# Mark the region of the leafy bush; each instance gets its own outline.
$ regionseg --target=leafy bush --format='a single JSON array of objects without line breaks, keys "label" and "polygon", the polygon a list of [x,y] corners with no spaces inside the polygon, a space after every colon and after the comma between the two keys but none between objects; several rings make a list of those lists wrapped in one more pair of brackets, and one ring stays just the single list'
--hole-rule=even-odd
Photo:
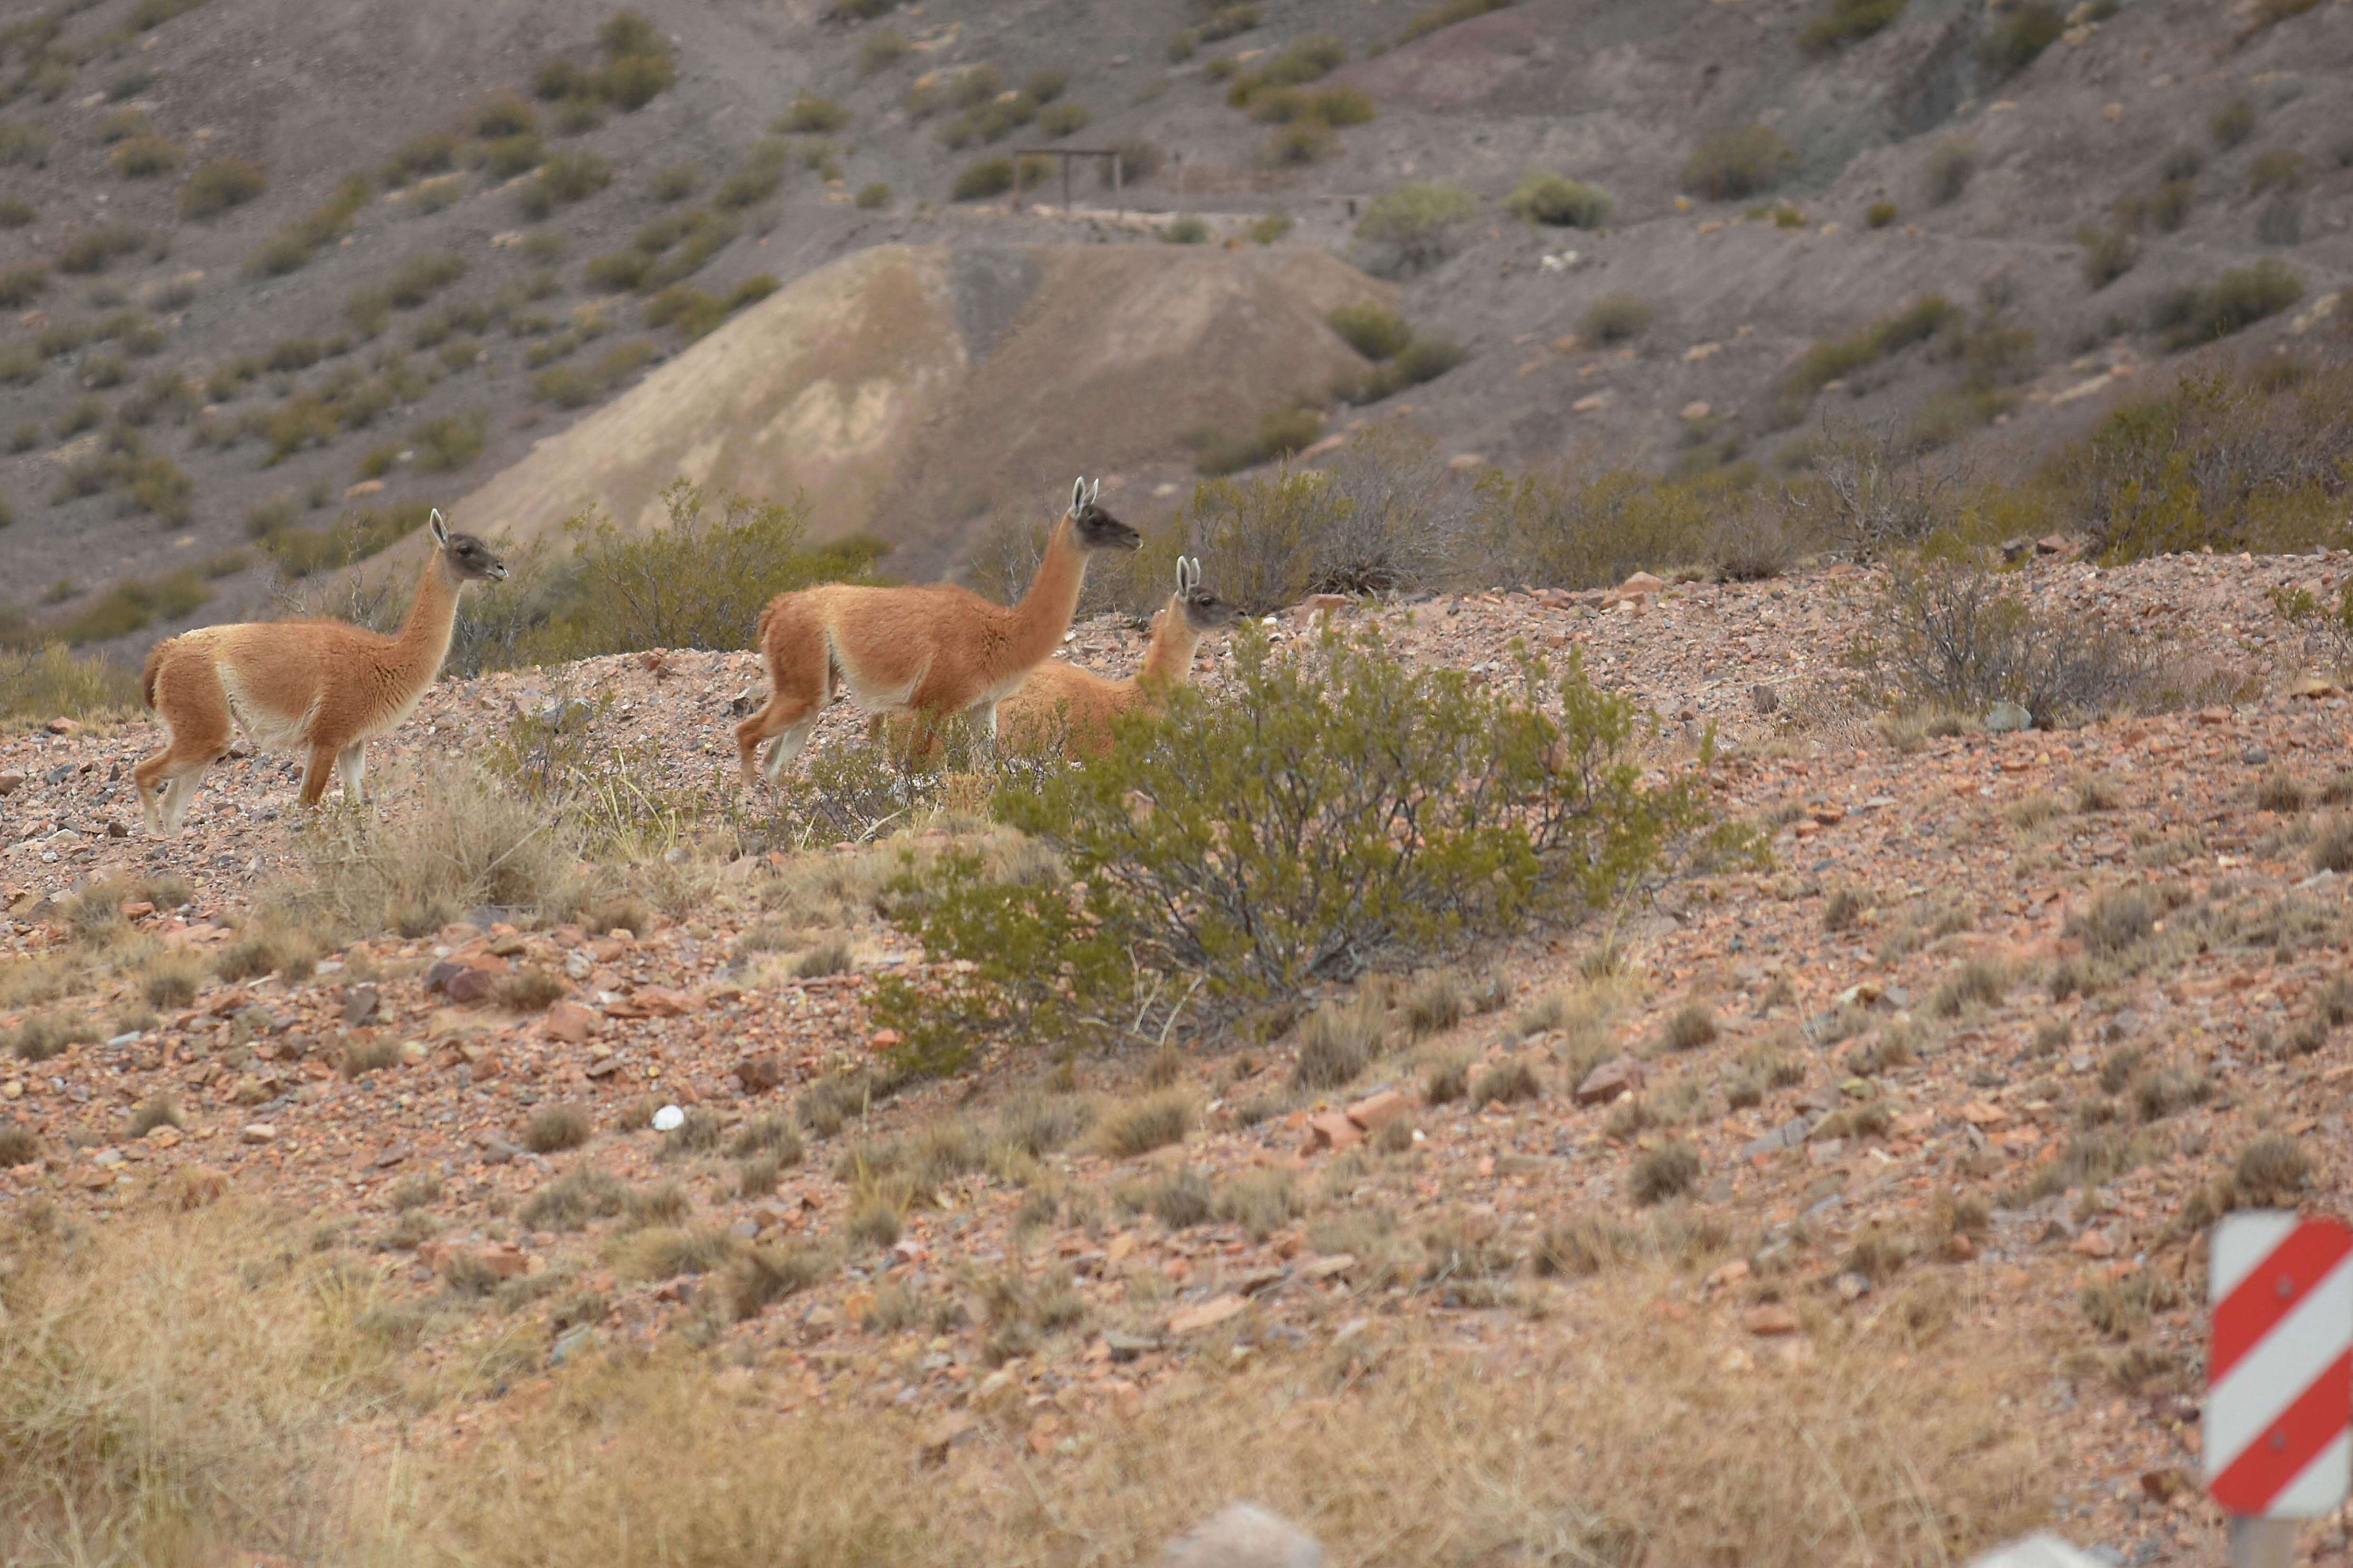
[{"label": "leafy bush", "polygon": [[99,601],[57,629],[66,642],[77,644],[108,640],[142,630],[159,620],[173,620],[187,616],[213,596],[193,566],[159,578],[125,580],[110,588]]},{"label": "leafy bush", "polygon": [[951,189],[951,199],[959,202],[986,199],[1010,191],[1014,183],[1015,173],[1012,160],[1002,155],[979,159],[965,166],[955,177]]},{"label": "leafy bush", "polygon": [[2184,348],[2235,333],[2295,304],[2305,294],[2300,278],[2284,263],[2268,258],[2248,268],[2229,269],[2204,289],[2187,284],[2160,297],[2152,310],[2151,326],[2162,334],[2168,347]]},{"label": "leafy bush", "polygon": [[1900,215],[1900,210],[1894,202],[1881,199],[1870,205],[1865,213],[1866,226],[1872,229],[1880,229],[1891,226]]},{"label": "leafy bush", "polygon": [[1548,226],[1596,229],[1606,226],[1614,214],[1614,202],[1609,195],[1598,188],[1555,174],[1533,174],[1525,177],[1506,200],[1507,209],[1523,219]]},{"label": "leafy bush", "polygon": [[1969,144],[1957,141],[1946,141],[1931,150],[1922,166],[1922,184],[1924,197],[1932,207],[1947,205],[1961,196],[1977,169],[1977,153]]},{"label": "leafy bush", "polygon": [[1797,40],[1801,53],[1819,58],[1883,31],[1899,18],[1905,9],[1905,0],[1831,0],[1830,5],[1808,19],[1799,31]]},{"label": "leafy bush", "polygon": [[2010,594],[1996,578],[1969,568],[1943,563],[1899,571],[1891,577],[1856,658],[1891,703],[1913,710],[1981,712],[1999,700],[2024,706],[2041,728],[2122,709],[2147,710],[2170,705],[2158,649],[2146,638],[2121,636],[2071,614],[2042,614]]},{"label": "leafy bush", "polygon": [[542,163],[535,177],[523,188],[519,199],[527,216],[543,218],[557,206],[581,201],[601,190],[611,182],[612,171],[607,160],[586,151],[570,151],[553,154]]},{"label": "leafy bush", "polygon": [[1196,471],[1209,477],[1222,476],[1290,457],[1320,438],[1324,430],[1324,416],[1313,407],[1292,403],[1266,412],[1252,428],[1237,433],[1208,426],[1187,432],[1186,440],[1196,448]]},{"label": "leafy bush", "polygon": [[1736,511],[1733,494],[1722,479],[1679,481],[1629,468],[1593,473],[1572,465],[1510,477],[1493,472],[1479,483],[1474,525],[1502,580],[1578,589],[1614,585],[1636,570],[1662,567],[1705,558],[1724,516]]},{"label": "leafy bush", "polygon": [[885,182],[872,182],[861,187],[857,194],[856,205],[862,210],[871,210],[888,207],[892,200],[892,188]]},{"label": "leafy bush", "polygon": [[778,188],[788,167],[789,149],[785,142],[768,138],[754,145],[744,164],[719,185],[712,196],[713,205],[729,211],[751,206],[773,195]]},{"label": "leafy bush", "polygon": [[1579,317],[1578,331],[1597,343],[1615,343],[1639,337],[1649,330],[1652,320],[1652,307],[1634,294],[1620,292],[1597,298]]},{"label": "leafy bush", "polygon": [[0,198],[0,229],[16,229],[28,226],[36,220],[36,210],[29,203],[13,197]]},{"label": "leafy bush", "polygon": [[410,437],[418,468],[431,472],[460,468],[480,456],[484,445],[487,419],[483,414],[442,416],[424,421],[415,427]]},{"label": "leafy bush", "polygon": [[148,178],[164,174],[177,166],[182,155],[180,147],[164,136],[153,133],[143,133],[129,137],[117,143],[110,156],[110,163],[118,174],[127,178]]},{"label": "leafy bush", "polygon": [[1247,109],[1260,94],[1318,80],[1346,61],[1346,46],[1334,34],[1303,35],[1259,66],[1235,75],[1229,87],[1228,102],[1234,107]]},{"label": "leafy bush", "polygon": [[1264,246],[1270,246],[1278,242],[1289,234],[1295,226],[1295,222],[1288,214],[1279,212],[1264,216],[1252,221],[1248,227],[1248,235],[1253,242]]},{"label": "leafy bush", "polygon": [[14,309],[27,305],[46,289],[47,282],[47,270],[37,264],[0,271],[0,307]]},{"label": "leafy bush", "polygon": [[265,174],[257,165],[240,159],[215,159],[196,167],[183,188],[180,200],[182,216],[197,220],[238,206],[262,195],[268,185]]},{"label": "leafy bush", "polygon": [[423,175],[444,174],[454,169],[459,148],[458,138],[446,133],[430,133],[411,139],[398,149],[385,172],[385,182],[388,187],[398,188]]},{"label": "leafy bush", "polygon": [[1977,53],[1980,64],[1999,79],[2005,79],[2023,70],[2066,31],[2066,21],[2060,8],[2045,0],[2030,0],[1995,20],[1979,41]]},{"label": "leafy bush", "polygon": [[1197,216],[1187,214],[1173,220],[1163,232],[1162,237],[1167,243],[1178,245],[1198,245],[1207,243],[1211,237],[1207,222]]},{"label": "leafy bush", "polygon": [[1388,270],[1423,270],[1444,258],[1451,247],[1453,230],[1474,213],[1475,204],[1467,192],[1440,183],[1417,183],[1384,194],[1371,202],[1356,230],[1356,238],[1381,252]]},{"label": "leafy bush", "polygon": [[2089,535],[2105,559],[2122,561],[2169,551],[2302,551],[2333,539],[2353,485],[2353,433],[2341,416],[2346,399],[2353,395],[2353,370],[2337,367],[2283,387],[2222,371],[2186,377],[2166,390],[2113,409],[2087,437],[2055,458],[2047,472],[2068,517]]},{"label": "leafy bush", "polygon": [[869,35],[860,45],[859,68],[861,75],[871,76],[888,68],[911,52],[912,47],[901,34],[891,28],[881,28]]},{"label": "leafy bush", "polygon": [[2257,155],[2249,164],[2249,192],[2251,195],[2295,192],[2304,186],[2311,174],[2310,161],[2302,153],[2292,149],[2274,149]]},{"label": "leafy bush", "polygon": [[112,226],[86,231],[68,243],[58,255],[57,265],[60,271],[81,276],[101,272],[115,260],[142,249],[147,239],[139,230],[123,226]]},{"label": "leafy bush", "polygon": [[2228,151],[2240,145],[2252,135],[2257,121],[2257,112],[2252,100],[2242,93],[2235,93],[2210,114],[2207,126],[2210,138],[2219,150]]},{"label": "leafy bush", "polygon": [[44,166],[53,140],[50,132],[43,126],[25,121],[0,122],[0,164],[38,168]]},{"label": "leafy bush", "polygon": [[1369,302],[1335,307],[1325,318],[1332,328],[1366,359],[1377,363],[1388,360],[1403,350],[1412,339],[1412,330],[1402,316],[1382,305]]},{"label": "leafy bush", "polygon": [[368,198],[368,184],[363,176],[352,176],[343,181],[329,202],[276,233],[248,263],[248,270],[264,275],[279,275],[296,270],[321,248],[342,237]]},{"label": "leafy bush", "polygon": [[1759,123],[1715,130],[1702,136],[1682,172],[1683,189],[1711,200],[1740,200],[1772,189],[1797,157],[1778,132]]},{"label": "leafy bush", "polygon": [[136,711],[141,704],[137,673],[107,658],[73,655],[63,642],[51,642],[32,649],[9,650],[5,638],[0,638],[0,721],[10,722],[65,716],[83,720],[107,713]]},{"label": "leafy bush", "polygon": [[1337,138],[1328,124],[1315,119],[1301,119],[1282,126],[1269,138],[1265,152],[1266,161],[1277,166],[1290,166],[1312,163],[1332,153],[1337,147]]},{"label": "leafy bush", "polygon": [[1091,122],[1092,113],[1085,104],[1072,102],[1050,105],[1039,113],[1038,122],[1040,132],[1050,139],[1060,139],[1075,133]]},{"label": "leafy bush", "polygon": [[1320,592],[1356,595],[1409,591],[1450,581],[1461,570],[1461,554],[1470,535],[1471,515],[1431,447],[1375,429],[1361,435],[1329,458],[1329,469],[1288,469],[1246,481],[1213,480],[1197,487],[1186,517],[1188,538],[1219,563],[1217,588],[1220,595],[1253,616],[1271,613]]},{"label": "leafy bush", "polygon": [[849,110],[838,100],[804,90],[770,128],[780,132],[828,133],[847,127],[852,117]]},{"label": "leafy bush", "polygon": [[1119,744],[1097,763],[1000,791],[998,815],[1052,851],[1060,865],[1024,881],[987,881],[975,856],[944,856],[928,879],[918,931],[926,953],[971,961],[972,970],[942,977],[936,999],[907,981],[884,981],[876,1013],[906,1033],[911,1057],[937,1064],[992,1035],[1045,1038],[1134,1026],[1155,1034],[1195,982],[1210,1014],[1288,995],[1385,959],[1432,952],[1608,903],[1704,817],[1695,776],[1644,785],[1630,702],[1593,689],[1575,661],[1560,674],[1524,653],[1506,679],[1482,684],[1461,670],[1405,665],[1375,634],[1336,635],[1277,660],[1262,632],[1248,624],[1235,634],[1231,700],[1209,702],[1190,686],[1175,689],[1166,715],[1128,714],[1115,721]]},{"label": "leafy bush", "polygon": [[661,492],[670,526],[640,535],[591,512],[566,521],[565,531],[576,547],[559,605],[552,611],[535,650],[548,661],[653,647],[732,648],[745,646],[762,607],[775,594],[861,572],[874,551],[807,550],[806,504],[759,500],[738,493],[709,499],[702,488],[680,479]]}]

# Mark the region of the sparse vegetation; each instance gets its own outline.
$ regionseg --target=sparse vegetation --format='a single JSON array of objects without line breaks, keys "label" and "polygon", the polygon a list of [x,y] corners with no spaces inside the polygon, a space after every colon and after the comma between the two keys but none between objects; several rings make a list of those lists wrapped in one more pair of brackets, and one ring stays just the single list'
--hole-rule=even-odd
[{"label": "sparse vegetation", "polygon": [[1921,180],[1924,197],[1930,206],[1942,206],[1958,199],[1976,173],[1978,158],[1975,149],[1967,142],[1948,140],[1933,148],[1923,163]]},{"label": "sparse vegetation", "polygon": [[2006,79],[2027,68],[2066,31],[2066,19],[2058,6],[2044,0],[2027,0],[2006,13],[1997,14],[1979,40],[1977,55],[1981,65],[1998,79]]},{"label": "sparse vegetation", "polygon": [[1614,202],[1607,192],[1556,174],[1532,174],[1523,180],[1507,199],[1507,209],[1522,219],[1548,226],[1596,229],[1606,226],[1614,213]]},{"label": "sparse vegetation", "polygon": [[1901,17],[1906,0],[1831,0],[1827,6],[1808,18],[1798,32],[1798,44],[1802,54],[1820,58],[1883,31]]},{"label": "sparse vegetation", "polygon": [[209,161],[196,168],[182,189],[179,205],[184,218],[203,219],[241,205],[261,195],[267,188],[266,177],[259,166],[244,160],[227,158]]},{"label": "sparse vegetation", "polygon": [[1409,273],[1421,271],[1441,260],[1451,251],[1454,231],[1475,212],[1475,203],[1467,192],[1438,182],[1408,184],[1376,197],[1354,231],[1358,243],[1370,247],[1377,270]]},{"label": "sparse vegetation", "polygon": [[2187,284],[2160,295],[2152,310],[2150,324],[2173,349],[2184,348],[2234,334],[2295,304],[2304,296],[2304,282],[2286,264],[2267,258],[2247,268],[2228,270],[2204,288]]},{"label": "sparse vegetation", "polygon": [[1579,317],[1578,332],[1598,344],[1613,344],[1640,337],[1649,330],[1654,314],[1648,302],[1630,293],[1620,292],[1603,296],[1594,300]]},{"label": "sparse vegetation", "polygon": [[1757,123],[1711,131],[1701,137],[1681,173],[1683,190],[1710,200],[1743,200],[1773,189],[1796,160],[1796,154],[1776,131]]}]

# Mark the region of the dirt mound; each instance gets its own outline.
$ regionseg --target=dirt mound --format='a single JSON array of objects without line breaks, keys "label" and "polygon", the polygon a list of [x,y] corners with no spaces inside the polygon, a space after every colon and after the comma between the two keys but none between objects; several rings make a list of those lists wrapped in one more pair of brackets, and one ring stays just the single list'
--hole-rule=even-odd
[{"label": "dirt mound", "polygon": [[467,527],[535,539],[593,505],[633,527],[659,525],[659,489],[679,474],[716,489],[809,496],[821,536],[870,531],[898,544],[900,573],[927,576],[952,562],[970,526],[1000,501],[1044,510],[1072,473],[1104,474],[1176,455],[1181,432],[1200,421],[1244,422],[1259,414],[1272,391],[1319,384],[1357,359],[1324,321],[1333,305],[1396,292],[1323,254],[1124,247],[964,248],[889,246],[860,253],[799,280],[705,339],[622,397],[550,439],[460,502],[454,514]]}]

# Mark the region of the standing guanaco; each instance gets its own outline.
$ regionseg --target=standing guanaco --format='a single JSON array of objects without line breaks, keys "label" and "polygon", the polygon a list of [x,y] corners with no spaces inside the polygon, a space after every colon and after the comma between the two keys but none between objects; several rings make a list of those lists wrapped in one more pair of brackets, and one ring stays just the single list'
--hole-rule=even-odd
[{"label": "standing guanaco", "polygon": [[304,755],[301,804],[315,807],[332,771],[339,771],[347,800],[363,803],[365,747],[406,720],[438,672],[450,645],[459,592],[468,582],[505,580],[508,569],[480,538],[449,531],[437,509],[428,523],[435,547],[423,570],[414,601],[397,636],[388,637],[332,618],[222,625],[195,630],[157,643],[144,661],[142,695],[167,729],[165,748],[138,763],[133,775],[149,830],[160,836],[176,835],[201,776],[228,751],[233,724],[259,749]]},{"label": "standing guanaco", "polygon": [[1138,532],[1100,508],[1100,481],[1080,479],[1050,536],[1037,575],[1020,601],[1008,609],[953,584],[890,587],[826,584],[777,595],[763,609],[755,639],[772,687],[767,703],[735,728],[742,775],[747,786],[757,785],[758,748],[773,739],[764,767],[771,782],[803,748],[824,709],[843,694],[872,714],[913,713],[917,721],[913,756],[926,753],[936,724],[958,713],[972,713],[987,742],[995,742],[997,704],[1059,646],[1076,608],[1091,552],[1140,548]]}]

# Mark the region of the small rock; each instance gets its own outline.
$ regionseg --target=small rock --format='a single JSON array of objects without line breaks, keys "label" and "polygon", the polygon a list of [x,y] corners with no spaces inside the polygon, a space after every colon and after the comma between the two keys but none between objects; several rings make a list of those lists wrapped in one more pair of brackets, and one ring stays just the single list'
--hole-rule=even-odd
[{"label": "small rock", "polygon": [[1375,1094],[1347,1108],[1345,1113],[1348,1120],[1366,1133],[1376,1133],[1392,1122],[1410,1117],[1414,1110],[1414,1102],[1409,1097],[1395,1089],[1387,1089]]},{"label": "small rock", "polygon": [[2249,765],[2262,765],[2271,761],[2268,750],[2260,745],[2251,745],[2242,753],[2242,763]]},{"label": "small rock", "polygon": [[48,733],[61,737],[70,737],[79,733],[83,725],[70,718],[58,717],[48,721],[45,727]]},{"label": "small rock", "polygon": [[1985,721],[1986,729],[1997,732],[2021,731],[2031,729],[2033,721],[2031,711],[2020,704],[2004,700],[1993,703],[1988,710]]},{"label": "small rock", "polygon": [[1310,1116],[1308,1122],[1308,1148],[1310,1152],[1321,1150],[1343,1151],[1362,1142],[1365,1133],[1345,1112],[1331,1111]]},{"label": "small rock", "polygon": [[355,1026],[368,1023],[376,1016],[380,1007],[379,987],[372,984],[363,984],[351,986],[346,993],[342,1013],[344,1025]]},{"label": "small rock", "polygon": [[1775,1337],[1795,1333],[1799,1326],[1794,1314],[1788,1307],[1776,1303],[1768,1303],[1745,1312],[1742,1317],[1743,1326],[1750,1334],[1760,1337]]},{"label": "small rock", "polygon": [[2116,1250],[2116,1244],[2107,1233],[2097,1229],[2087,1229],[2073,1241],[2071,1250],[2081,1256],[2096,1258],[2113,1258]]},{"label": "small rock", "polygon": [[1163,1568],[1322,1568],[1325,1559],[1318,1542],[1282,1518],[1252,1504],[1239,1502],[1230,1504],[1194,1530],[1166,1545]]},{"label": "small rock", "polygon": [[1642,1065],[1630,1058],[1620,1057],[1599,1064],[1589,1072],[1574,1092],[1574,1100],[1580,1106],[1606,1104],[1624,1094],[1640,1091],[1647,1079]]},{"label": "small rock", "polygon": [[567,999],[553,1003],[543,1018],[541,1027],[546,1037],[569,1044],[584,1044],[602,1027],[602,1016],[590,1007]]},{"label": "small rock", "polygon": [[1168,1320],[1167,1330],[1171,1334],[1183,1335],[1202,1331],[1230,1321],[1245,1312],[1248,1303],[1243,1296],[1229,1293],[1176,1310]]},{"label": "small rock", "polygon": [[26,778],[23,773],[12,770],[0,773],[0,798],[13,795],[23,786]]},{"label": "small rock", "polygon": [[273,1124],[258,1122],[245,1125],[240,1131],[241,1141],[248,1144],[267,1144],[275,1141],[276,1131]]},{"label": "small rock", "polygon": [[1686,421],[1697,421],[1708,418],[1712,411],[1711,406],[1706,401],[1695,400],[1685,405],[1680,411],[1680,416]]},{"label": "small rock", "polygon": [[1834,1289],[1841,1302],[1852,1303],[1869,1292],[1872,1287],[1868,1278],[1857,1272],[1846,1272],[1839,1275],[1834,1283]]},{"label": "small rock", "polygon": [[448,979],[443,989],[451,1001],[461,1005],[474,1005],[490,1000],[501,978],[499,973],[485,967],[468,966]]},{"label": "small rock", "polygon": [[651,1126],[656,1131],[668,1132],[683,1125],[685,1115],[681,1108],[670,1103],[657,1110],[651,1119]]},{"label": "small rock", "polygon": [[743,1059],[732,1069],[749,1092],[765,1092],[780,1087],[786,1079],[788,1069],[781,1058],[772,1054]]}]

